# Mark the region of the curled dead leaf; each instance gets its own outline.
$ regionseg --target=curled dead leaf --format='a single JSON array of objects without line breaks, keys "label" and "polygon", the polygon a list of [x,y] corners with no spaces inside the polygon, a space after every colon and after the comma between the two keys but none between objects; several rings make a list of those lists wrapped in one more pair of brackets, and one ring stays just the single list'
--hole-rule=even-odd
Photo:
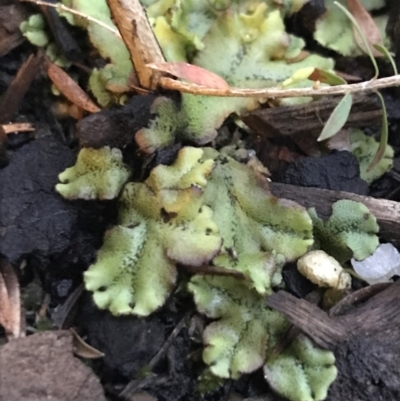
[{"label": "curled dead leaf", "polygon": [[[372,53],[374,57],[382,57],[382,53],[375,49],[373,45],[382,43],[382,38],[379,30],[377,26],[372,17],[361,2],[360,0],[347,0],[347,7],[350,12],[358,23],[367,41],[370,45]],[[365,52],[368,52],[364,45],[363,41],[358,32],[353,25],[353,30],[355,39],[359,47]]]},{"label": "curled dead leaf", "polygon": [[87,343],[87,342],[83,340],[81,336],[72,328],[69,329],[73,336],[73,340],[74,354],[82,358],[91,359],[96,359],[104,357],[105,354],[101,352]]},{"label": "curled dead leaf", "polygon": [[157,71],[167,73],[172,75],[178,78],[186,80],[201,86],[218,89],[229,89],[229,84],[222,78],[216,74],[198,66],[183,62],[163,62],[161,63],[153,63],[147,64],[147,67]]}]

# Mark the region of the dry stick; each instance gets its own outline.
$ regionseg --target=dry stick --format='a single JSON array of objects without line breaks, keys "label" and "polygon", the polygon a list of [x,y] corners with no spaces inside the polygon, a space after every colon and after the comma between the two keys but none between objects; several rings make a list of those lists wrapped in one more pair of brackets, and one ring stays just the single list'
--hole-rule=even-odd
[{"label": "dry stick", "polygon": [[[30,132],[35,130],[34,126],[30,123],[14,123],[10,124],[0,125],[4,131],[6,135],[14,133],[23,132]],[[0,131],[0,135],[1,137],[1,133]]]},{"label": "dry stick", "polygon": [[68,7],[60,3],[50,3],[45,1],[37,0],[19,0],[22,2],[26,2],[33,3],[40,6],[46,6],[55,8],[62,11],[72,13],[70,14],[76,15],[86,20],[97,24],[103,27],[108,30],[116,36],[122,40],[121,36],[119,32],[115,27],[108,25],[100,20],[91,17],[78,11]]},{"label": "dry stick", "polygon": [[155,90],[157,88],[159,80],[163,74],[148,67],[147,64],[166,62],[143,8],[138,0],[107,0],[108,5],[114,18],[116,24],[128,49],[140,83],[143,88]]},{"label": "dry stick", "polygon": [[271,308],[286,315],[290,323],[298,327],[313,339],[317,344],[323,348],[332,349],[336,344],[346,340],[349,334],[348,327],[328,316],[328,314],[315,305],[303,299],[299,299],[284,291],[279,291],[266,299],[266,305]]},{"label": "dry stick", "polygon": [[331,208],[333,203],[339,200],[348,199],[360,202],[367,206],[372,214],[377,218],[380,228],[380,235],[387,240],[399,239],[400,233],[400,203],[393,201],[368,197],[342,191],[335,191],[316,188],[301,187],[292,185],[277,183],[270,183],[270,190],[276,197],[289,199],[297,202],[306,208],[315,207],[320,217],[327,218],[331,215]]},{"label": "dry stick", "polygon": [[165,77],[161,77],[160,84],[164,89],[177,90],[181,92],[191,93],[199,95],[203,95],[223,97],[252,97],[275,98],[302,97],[309,96],[340,95],[351,93],[371,91],[400,85],[400,73],[399,75],[366,81],[360,83],[340,85],[327,87],[322,87],[318,89],[310,88],[288,89],[283,89],[276,87],[261,89],[246,89],[233,87],[228,90],[215,89],[182,82]]},{"label": "dry stick", "polygon": [[385,333],[385,337],[396,332],[394,332],[400,323],[400,312],[398,306],[400,299],[400,281],[397,281],[386,289],[378,293],[356,308],[341,316],[330,316],[316,306],[303,299],[299,299],[284,291],[280,291],[266,298],[266,305],[286,315],[289,321],[300,329],[309,336],[319,345],[324,348],[332,349],[340,343],[346,341],[353,336],[373,336],[379,333]]}]

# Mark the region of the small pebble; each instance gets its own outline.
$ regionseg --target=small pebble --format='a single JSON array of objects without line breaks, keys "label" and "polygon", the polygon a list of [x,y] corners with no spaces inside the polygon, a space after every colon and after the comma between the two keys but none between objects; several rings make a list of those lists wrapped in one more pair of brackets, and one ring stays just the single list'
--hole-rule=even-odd
[{"label": "small pebble", "polygon": [[325,252],[321,250],[315,250],[309,252],[300,258],[297,263],[298,271],[319,287],[327,287],[339,290],[345,289],[351,287],[351,278],[349,274],[345,272],[337,260],[330,256]]}]

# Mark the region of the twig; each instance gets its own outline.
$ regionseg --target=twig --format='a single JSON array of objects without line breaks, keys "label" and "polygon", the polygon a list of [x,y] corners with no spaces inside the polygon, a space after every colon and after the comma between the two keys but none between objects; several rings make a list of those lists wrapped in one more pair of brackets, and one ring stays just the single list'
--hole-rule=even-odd
[{"label": "twig", "polygon": [[253,89],[237,88],[233,87],[228,90],[215,89],[182,82],[165,77],[161,77],[160,84],[164,89],[177,90],[181,92],[212,96],[225,97],[252,97],[275,98],[303,97],[308,96],[312,97],[328,95],[343,95],[347,93],[351,93],[371,91],[389,87],[400,86],[400,74],[388,77],[366,81],[359,83],[322,87],[318,89],[310,88],[288,89],[283,89],[276,87],[261,89]]},{"label": "twig", "polygon": [[35,130],[34,126],[30,123],[15,123],[11,124],[6,124],[2,125],[2,127],[4,131],[7,135],[9,134],[21,132],[30,132]]},{"label": "twig", "polygon": [[121,35],[115,27],[108,25],[100,20],[91,17],[78,11],[68,7],[60,3],[50,3],[45,1],[37,0],[19,0],[22,2],[26,2],[33,3],[37,5],[52,7],[62,11],[72,13],[70,14],[76,15],[89,21],[97,24],[103,27],[111,32],[116,36],[121,39],[122,39]]},{"label": "twig", "polygon": [[337,201],[343,199],[348,199],[363,203],[377,219],[380,229],[380,235],[387,240],[398,239],[400,234],[400,202],[383,199],[378,199],[367,196],[363,196],[343,191],[335,191],[316,188],[302,187],[287,184],[277,183],[270,183],[270,190],[276,197],[294,200],[306,208],[314,207],[321,218],[325,219],[331,216],[332,204]]}]

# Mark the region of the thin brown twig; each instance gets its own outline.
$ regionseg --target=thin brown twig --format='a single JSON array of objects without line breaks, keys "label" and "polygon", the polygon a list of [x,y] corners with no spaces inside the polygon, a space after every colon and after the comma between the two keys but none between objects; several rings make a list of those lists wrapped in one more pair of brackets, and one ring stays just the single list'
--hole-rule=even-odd
[{"label": "thin brown twig", "polygon": [[121,39],[122,38],[117,28],[112,26],[108,25],[100,20],[91,17],[78,11],[64,5],[60,3],[50,3],[45,1],[39,0],[19,0],[22,2],[26,2],[33,3],[37,5],[41,5],[55,8],[56,9],[76,15],[89,21],[97,24],[103,27],[108,30],[116,36]]},{"label": "thin brown twig", "polygon": [[308,96],[312,97],[330,95],[343,95],[349,93],[366,92],[391,87],[400,86],[400,74],[393,76],[366,81],[358,83],[333,86],[323,87],[317,89],[313,88],[283,89],[276,87],[261,89],[253,89],[237,88],[233,87],[227,90],[215,89],[182,82],[166,77],[161,77],[160,84],[164,89],[177,90],[181,92],[203,95],[222,97],[251,97],[274,98],[303,97]]}]

